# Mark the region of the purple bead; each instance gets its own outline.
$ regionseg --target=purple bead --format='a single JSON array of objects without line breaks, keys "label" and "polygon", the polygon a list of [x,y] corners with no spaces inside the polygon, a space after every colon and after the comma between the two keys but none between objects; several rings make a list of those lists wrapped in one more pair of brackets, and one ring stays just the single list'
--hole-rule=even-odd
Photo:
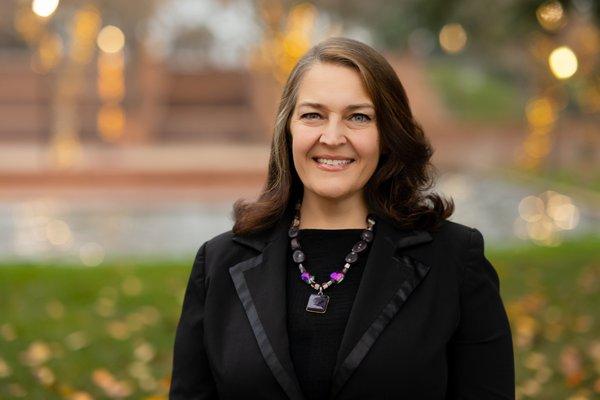
[{"label": "purple bead", "polygon": [[368,243],[362,240],[361,240],[354,245],[352,249],[353,252],[360,252],[366,249]]},{"label": "purple bead", "polygon": [[300,263],[304,261],[305,260],[305,256],[303,252],[300,250],[295,250],[293,253],[293,259],[296,263]]},{"label": "purple bead", "polygon": [[309,273],[307,272],[305,272],[301,274],[301,279],[306,282],[308,282],[309,281],[311,277]]},{"label": "purple bead", "polygon": [[342,281],[344,277],[344,274],[340,272],[332,272],[330,275],[331,279],[332,279],[338,283]]}]

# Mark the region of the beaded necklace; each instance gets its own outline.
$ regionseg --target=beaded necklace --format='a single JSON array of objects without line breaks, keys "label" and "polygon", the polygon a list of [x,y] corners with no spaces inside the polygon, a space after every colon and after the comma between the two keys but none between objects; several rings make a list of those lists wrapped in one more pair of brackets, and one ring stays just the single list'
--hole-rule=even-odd
[{"label": "beaded necklace", "polygon": [[373,214],[368,214],[366,220],[368,227],[361,232],[361,240],[354,244],[351,251],[345,258],[346,263],[341,271],[335,271],[330,274],[331,279],[326,282],[320,284],[315,282],[315,277],[306,270],[302,263],[305,261],[305,255],[301,248],[298,238],[299,227],[300,223],[300,212],[301,202],[298,202],[295,207],[295,214],[291,226],[288,231],[288,235],[291,240],[291,247],[293,251],[292,258],[298,265],[301,279],[318,292],[310,295],[307,305],[306,310],[310,312],[319,313],[325,313],[329,302],[330,297],[322,293],[333,284],[338,284],[343,280],[345,275],[353,263],[357,261],[359,253],[363,252],[372,241],[374,236],[373,228],[375,224],[375,220]]}]

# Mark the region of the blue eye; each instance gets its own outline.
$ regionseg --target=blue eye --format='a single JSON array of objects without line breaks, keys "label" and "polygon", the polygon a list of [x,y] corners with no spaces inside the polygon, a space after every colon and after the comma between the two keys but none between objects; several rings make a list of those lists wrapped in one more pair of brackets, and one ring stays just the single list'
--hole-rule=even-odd
[{"label": "blue eye", "polygon": [[302,115],[301,114],[301,118],[312,119],[314,118],[307,118],[307,116],[315,116],[319,117],[321,116],[317,113],[313,113],[315,112],[311,113],[306,113]]},{"label": "blue eye", "polygon": [[[319,119],[321,117],[320,114],[313,112],[309,113],[301,114],[300,118],[311,120],[315,119]],[[364,114],[360,113],[356,113],[351,116],[351,118],[360,117],[362,118],[354,121],[361,122],[367,122],[372,121],[370,117]],[[314,117],[316,118],[311,118]]]},{"label": "blue eye", "polygon": [[367,122],[371,120],[372,119],[368,116],[364,114],[360,113],[356,113],[352,115],[352,118],[359,116],[360,117],[364,117],[364,119],[360,120],[357,121],[360,122]]}]

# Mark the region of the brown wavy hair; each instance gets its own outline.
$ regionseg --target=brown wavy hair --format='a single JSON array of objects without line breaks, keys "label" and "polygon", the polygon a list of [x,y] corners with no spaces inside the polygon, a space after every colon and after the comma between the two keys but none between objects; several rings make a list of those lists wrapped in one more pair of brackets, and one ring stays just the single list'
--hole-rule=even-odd
[{"label": "brown wavy hair", "polygon": [[369,212],[390,218],[399,228],[437,230],[441,222],[454,212],[454,202],[429,191],[434,184],[435,167],[430,163],[433,150],[420,125],[413,117],[405,90],[394,70],[383,56],[366,44],[349,38],[331,37],[317,44],[301,57],[291,72],[284,87],[278,109],[272,142],[266,183],[256,201],[237,200],[233,206],[233,216],[235,223],[232,230],[236,235],[261,231],[272,227],[303,195],[303,185],[293,165],[290,128],[289,121],[296,104],[299,85],[304,74],[317,62],[338,64],[356,70],[360,75],[366,90],[375,107],[377,125],[380,137],[380,158],[376,169],[363,189]]}]

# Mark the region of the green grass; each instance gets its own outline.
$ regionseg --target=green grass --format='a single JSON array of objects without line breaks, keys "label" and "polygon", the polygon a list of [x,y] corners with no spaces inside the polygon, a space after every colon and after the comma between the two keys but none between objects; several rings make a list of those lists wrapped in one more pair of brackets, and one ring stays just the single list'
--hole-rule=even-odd
[{"label": "green grass", "polygon": [[[28,399],[66,399],[78,392],[85,392],[93,398],[108,398],[107,390],[123,387],[131,398],[166,399],[170,376],[172,345],[184,289],[191,266],[191,262],[166,262],[158,264],[118,263],[92,268],[76,268],[57,265],[0,265],[0,399],[16,398],[19,393]],[[592,399],[592,383],[599,379],[600,348],[591,353],[593,343],[599,346],[600,328],[595,316],[600,308],[600,267],[598,259],[599,237],[591,237],[549,248],[527,246],[499,251],[486,248],[486,254],[498,272],[501,280],[501,293],[510,318],[515,346],[519,398],[566,399],[577,394]],[[570,363],[571,371],[561,369]]]},{"label": "green grass", "polygon": [[[515,348],[517,391],[522,399],[591,399],[598,395],[598,381],[600,377],[600,328],[597,317],[600,304],[600,236],[570,242],[551,248],[525,246],[520,248],[486,252],[499,274],[501,282],[501,293],[509,315]],[[592,391],[595,383],[597,392]]]},{"label": "green grass", "polygon": [[[132,398],[142,398],[146,394],[166,394],[170,371],[171,351],[184,288],[191,264],[139,265],[116,264],[92,268],[64,268],[57,265],[0,267],[0,355],[13,372],[0,380],[0,399],[15,397],[8,392],[16,390],[10,383],[18,383],[27,393],[27,399],[58,399],[74,390],[82,390],[97,398],[108,397],[101,388],[92,382],[92,375],[95,370],[107,368],[117,381],[126,380],[133,391]],[[35,340],[42,343],[42,348],[49,348],[52,355],[46,362],[39,362],[51,370],[55,380],[47,385],[41,384],[35,376],[36,366],[24,366],[23,354]],[[83,348],[74,350],[69,347],[67,337],[74,332],[82,332],[87,344]],[[140,380],[133,378],[128,370],[137,359],[137,369],[147,369],[152,377],[141,384]],[[15,340],[6,340],[6,330],[14,331]],[[134,350],[141,345],[141,349],[137,357]],[[149,390],[145,391],[139,388],[140,384]]]},{"label": "green grass", "polygon": [[563,168],[561,169],[556,169],[548,171],[541,171],[536,174],[542,178],[565,185],[581,187],[593,192],[600,194],[600,168],[590,169],[575,169]]}]

